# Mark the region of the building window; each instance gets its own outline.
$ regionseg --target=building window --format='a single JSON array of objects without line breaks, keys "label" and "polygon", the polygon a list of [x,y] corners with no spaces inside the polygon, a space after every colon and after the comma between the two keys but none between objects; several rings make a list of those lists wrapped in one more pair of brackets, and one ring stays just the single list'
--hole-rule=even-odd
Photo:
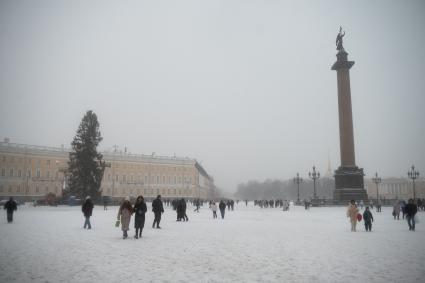
[{"label": "building window", "polygon": [[145,174],[144,178],[144,182],[147,183],[148,183],[148,178]]},{"label": "building window", "polygon": [[45,189],[46,194],[49,190],[49,188],[47,186]]},{"label": "building window", "polygon": [[160,182],[160,178],[161,177],[157,176],[157,184],[161,183]]},{"label": "building window", "polygon": [[10,169],[9,172],[9,176],[12,177],[13,177],[13,169]]},{"label": "building window", "polygon": [[116,180],[117,182],[119,178],[117,174],[115,180],[116,178]]},{"label": "building window", "polygon": [[8,191],[9,193],[12,192],[12,186],[9,186]]},{"label": "building window", "polygon": [[5,170],[6,169],[2,168],[1,175],[3,178],[5,175]]},{"label": "building window", "polygon": [[182,180],[180,176],[178,179],[178,183],[181,184],[181,180]]},{"label": "building window", "polygon": [[50,160],[47,160],[46,162],[48,167],[50,167]]},{"label": "building window", "polygon": [[31,170],[28,170],[27,173],[27,177],[30,178],[31,178]]},{"label": "building window", "polygon": [[41,173],[40,168],[37,168],[36,171],[36,177],[39,178],[40,178]]},{"label": "building window", "polygon": [[46,178],[49,179],[50,177],[50,171],[47,171],[46,174]]},{"label": "building window", "polygon": [[110,174],[108,174],[108,178],[107,176],[108,181],[110,181]]},{"label": "building window", "polygon": [[0,193],[4,192],[3,191],[3,185],[0,185]]},{"label": "building window", "polygon": [[123,175],[122,178],[122,182],[126,182],[126,175]]},{"label": "building window", "polygon": [[21,177],[21,170],[18,170],[18,177]]},{"label": "building window", "polygon": [[20,185],[18,185],[17,187],[17,191],[19,194],[20,190]]},{"label": "building window", "polygon": [[167,177],[163,176],[163,182],[161,183],[165,184],[166,182],[166,178]]},{"label": "building window", "polygon": [[133,183],[133,175],[131,175],[130,178],[130,182]]},{"label": "building window", "polygon": [[39,187],[37,185],[36,188],[35,192],[38,193],[39,193]]}]

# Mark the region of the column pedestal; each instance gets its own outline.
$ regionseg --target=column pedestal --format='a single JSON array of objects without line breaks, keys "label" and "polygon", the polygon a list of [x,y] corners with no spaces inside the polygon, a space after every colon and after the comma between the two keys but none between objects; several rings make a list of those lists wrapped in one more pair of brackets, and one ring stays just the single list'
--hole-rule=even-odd
[{"label": "column pedestal", "polygon": [[341,204],[345,204],[351,200],[361,200],[366,201],[368,198],[366,190],[364,188],[364,174],[362,168],[354,167],[339,167],[335,172],[335,183],[334,200]]}]

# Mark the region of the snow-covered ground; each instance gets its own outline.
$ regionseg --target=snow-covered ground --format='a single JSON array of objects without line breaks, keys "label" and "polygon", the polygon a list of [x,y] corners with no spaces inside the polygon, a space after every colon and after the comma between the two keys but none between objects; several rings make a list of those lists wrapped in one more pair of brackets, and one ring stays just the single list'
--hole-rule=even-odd
[{"label": "snow-covered ground", "polygon": [[[345,207],[315,208],[306,211],[301,207],[291,207],[290,211],[284,212],[276,208],[261,209],[250,204],[239,203],[234,211],[226,212],[225,219],[213,219],[210,210],[204,207],[197,214],[188,206],[189,222],[176,222],[176,213],[170,208],[166,208],[161,224],[162,230],[152,229],[153,213],[148,212],[142,239],[134,240],[132,227],[129,239],[123,240],[120,229],[114,226],[118,207],[111,207],[105,212],[101,206],[95,208],[91,222],[94,229],[85,231],[82,227],[84,222],[80,207],[20,207],[14,218],[14,224],[7,224],[4,210],[0,215],[0,282],[208,282],[425,282],[425,229],[422,223],[417,224],[416,232],[410,232],[404,220],[393,220],[390,208],[383,208],[381,213],[374,212],[373,233],[365,232],[363,222],[359,223],[358,233],[351,233]],[[425,220],[425,213],[419,213],[419,218]]]}]

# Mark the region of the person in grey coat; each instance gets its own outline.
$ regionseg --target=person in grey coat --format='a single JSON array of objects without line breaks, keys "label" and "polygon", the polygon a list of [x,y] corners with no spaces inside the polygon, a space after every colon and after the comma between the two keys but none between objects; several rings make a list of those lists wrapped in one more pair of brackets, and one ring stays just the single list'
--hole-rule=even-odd
[{"label": "person in grey coat", "polygon": [[123,232],[123,239],[126,239],[128,236],[127,232],[129,229],[129,225],[131,217],[133,210],[132,206],[130,202],[130,198],[126,197],[121,205],[119,209],[117,218],[120,220],[121,224],[121,228]]}]

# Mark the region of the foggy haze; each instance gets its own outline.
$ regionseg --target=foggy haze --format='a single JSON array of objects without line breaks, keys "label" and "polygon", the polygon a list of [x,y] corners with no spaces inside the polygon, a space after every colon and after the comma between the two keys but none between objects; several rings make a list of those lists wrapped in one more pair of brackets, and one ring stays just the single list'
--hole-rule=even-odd
[{"label": "foggy haze", "polygon": [[355,64],[350,71],[356,162],[369,177],[377,171],[383,177],[401,177],[414,164],[421,174],[425,174],[425,81],[424,77],[425,55],[425,3],[421,1],[248,1],[0,1],[0,138],[9,137],[11,142],[51,146],[70,145],[84,112],[91,109],[97,114],[103,139],[100,149],[111,150],[114,144],[133,153],[186,156],[197,159],[214,178],[217,186],[228,192],[235,191],[237,184],[251,180],[292,178],[298,172],[304,178],[314,164],[324,174],[330,158],[333,170],[340,166],[336,71],[329,69],[336,60],[335,38],[341,25],[346,32],[344,47]]}]

